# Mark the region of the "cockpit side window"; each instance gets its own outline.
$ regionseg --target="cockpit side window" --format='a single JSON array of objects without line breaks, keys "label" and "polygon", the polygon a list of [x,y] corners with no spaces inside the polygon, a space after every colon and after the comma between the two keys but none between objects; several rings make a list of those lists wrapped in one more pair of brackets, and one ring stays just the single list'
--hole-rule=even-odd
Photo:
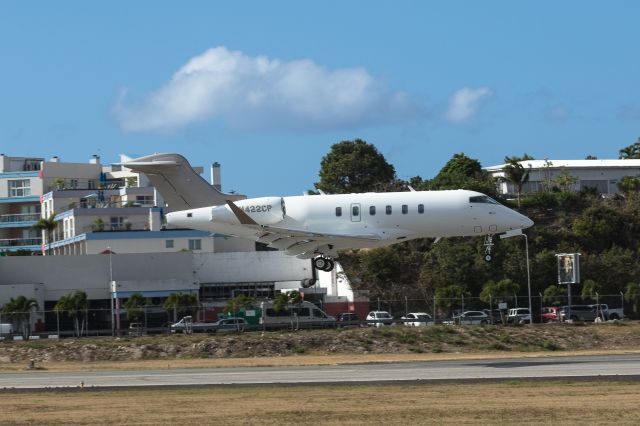
[{"label": "cockpit side window", "polygon": [[469,198],[469,202],[472,203],[476,203],[495,204],[499,204],[498,202],[489,197],[485,195],[480,195],[482,196],[473,196]]}]

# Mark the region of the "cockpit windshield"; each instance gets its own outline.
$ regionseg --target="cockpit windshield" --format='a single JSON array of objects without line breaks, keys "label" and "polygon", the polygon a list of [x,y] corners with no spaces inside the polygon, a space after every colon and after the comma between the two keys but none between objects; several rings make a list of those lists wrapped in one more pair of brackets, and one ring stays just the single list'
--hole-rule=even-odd
[{"label": "cockpit windshield", "polygon": [[499,204],[498,202],[491,198],[485,195],[481,195],[479,196],[473,196],[469,198],[469,202],[472,203],[476,203],[495,204]]}]

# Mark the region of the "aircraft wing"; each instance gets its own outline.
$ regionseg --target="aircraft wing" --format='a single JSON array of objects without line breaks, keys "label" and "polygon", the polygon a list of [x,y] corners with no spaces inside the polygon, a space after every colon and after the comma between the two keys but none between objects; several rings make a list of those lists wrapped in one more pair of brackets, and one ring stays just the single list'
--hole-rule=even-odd
[{"label": "aircraft wing", "polygon": [[270,247],[285,250],[286,254],[294,255],[300,258],[311,258],[320,254],[335,257],[337,248],[344,246],[353,246],[352,242],[361,243],[381,240],[381,236],[376,234],[358,234],[360,235],[334,233],[316,232],[308,230],[285,228],[267,225],[261,225],[256,222],[231,201],[227,200],[227,204],[244,227],[255,229],[258,242],[266,244]]}]

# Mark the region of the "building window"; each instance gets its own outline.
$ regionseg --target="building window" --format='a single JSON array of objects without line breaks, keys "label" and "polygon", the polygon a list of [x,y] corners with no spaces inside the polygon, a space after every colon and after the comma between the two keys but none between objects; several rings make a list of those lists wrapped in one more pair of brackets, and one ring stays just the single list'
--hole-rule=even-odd
[{"label": "building window", "polygon": [[174,248],[174,240],[170,239],[171,240],[165,240],[165,248]]},{"label": "building window", "polygon": [[9,190],[9,197],[23,197],[31,195],[30,180],[28,178],[23,180],[8,180]]},{"label": "building window", "polygon": [[87,185],[88,189],[96,189],[96,181],[91,179],[89,181],[88,179]]},{"label": "building window", "polygon": [[77,189],[78,187],[78,179],[71,179],[69,180],[70,184],[70,188],[73,189]]},{"label": "building window", "polygon": [[385,209],[387,215],[391,215],[392,213],[392,206],[388,205],[387,205]]},{"label": "building window", "polygon": [[402,205],[401,209],[402,213],[403,214],[407,214],[408,212],[408,205]]},{"label": "building window", "polygon": [[375,216],[376,212],[376,207],[374,206],[370,206],[369,211],[369,212],[371,216]]},{"label": "building window", "polygon": [[342,215],[342,209],[341,207],[337,207],[336,206],[335,213],[337,217],[341,217]]},{"label": "building window", "polygon": [[124,227],[125,219],[127,218],[123,217],[110,217],[110,226],[112,230],[117,230]]},{"label": "building window", "polygon": [[188,246],[189,250],[201,250],[201,240],[199,239],[191,239],[189,240],[188,241]]},{"label": "building window", "polygon": [[424,206],[423,204],[419,204],[418,207],[418,213],[423,214],[424,212]]}]

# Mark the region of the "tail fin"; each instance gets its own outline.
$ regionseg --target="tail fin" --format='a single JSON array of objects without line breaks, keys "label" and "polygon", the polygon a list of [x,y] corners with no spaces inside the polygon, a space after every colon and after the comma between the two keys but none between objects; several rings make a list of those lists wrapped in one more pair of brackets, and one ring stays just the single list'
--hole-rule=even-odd
[{"label": "tail fin", "polygon": [[247,198],[241,195],[223,193],[212,186],[195,171],[184,157],[178,154],[170,153],[161,153],[133,159],[121,164],[123,166],[139,172],[143,172],[148,178],[154,187],[158,190],[171,211],[183,210],[225,204],[227,199],[232,201]]}]

